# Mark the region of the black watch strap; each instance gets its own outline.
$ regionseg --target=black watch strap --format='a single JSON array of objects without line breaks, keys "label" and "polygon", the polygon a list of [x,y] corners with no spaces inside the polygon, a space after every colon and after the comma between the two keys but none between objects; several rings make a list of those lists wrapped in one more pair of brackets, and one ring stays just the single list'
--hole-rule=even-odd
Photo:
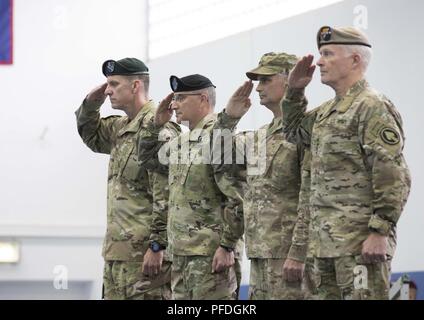
[{"label": "black watch strap", "polygon": [[227,251],[228,252],[232,252],[235,250],[232,248],[221,245],[219,246],[221,247]]}]

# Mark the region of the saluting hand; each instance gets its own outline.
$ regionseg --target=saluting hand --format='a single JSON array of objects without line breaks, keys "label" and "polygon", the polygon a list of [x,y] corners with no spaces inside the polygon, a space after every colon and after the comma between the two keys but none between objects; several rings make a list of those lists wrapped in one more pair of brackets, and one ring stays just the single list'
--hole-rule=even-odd
[{"label": "saluting hand", "polygon": [[105,91],[107,87],[107,83],[105,83],[93,89],[87,96],[86,100],[91,103],[93,103],[99,105],[103,104],[107,96],[105,93]]},{"label": "saluting hand", "polygon": [[156,126],[160,127],[170,120],[174,111],[171,108],[171,104],[174,93],[170,93],[165,99],[161,101],[157,109],[155,116],[154,122]]},{"label": "saluting hand", "polygon": [[316,66],[312,64],[313,60],[313,55],[308,55],[300,59],[295,66],[291,71],[288,78],[288,86],[293,89],[303,89],[309,84],[312,79],[313,74],[315,70]]},{"label": "saluting hand", "polygon": [[241,118],[249,109],[251,105],[251,100],[250,102],[249,95],[251,94],[253,87],[252,81],[246,81],[243,85],[238,88],[231,97],[226,106],[225,111],[229,117],[234,118]]}]

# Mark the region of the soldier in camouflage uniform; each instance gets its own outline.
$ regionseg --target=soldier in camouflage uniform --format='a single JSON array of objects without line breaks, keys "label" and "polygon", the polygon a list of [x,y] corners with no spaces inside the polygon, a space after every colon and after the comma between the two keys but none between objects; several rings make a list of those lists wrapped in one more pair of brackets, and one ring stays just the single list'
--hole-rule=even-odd
[{"label": "soldier in camouflage uniform", "polygon": [[[282,133],[282,118],[280,102],[284,95],[288,73],[297,61],[296,56],[283,53],[275,53],[271,52],[262,56],[258,67],[246,73],[247,77],[258,82],[256,90],[259,94],[261,104],[271,111],[274,116],[272,122],[253,132],[242,132],[234,136],[234,150],[248,148],[244,153],[244,161],[240,164],[227,166],[228,163],[235,163],[237,155],[232,155],[233,160],[229,159],[223,159],[220,165],[215,165],[216,172],[241,170],[247,174],[247,188],[244,198],[245,236],[247,255],[251,262],[249,298],[253,300],[288,299],[303,299],[301,287],[302,273],[289,279],[283,279],[283,266],[286,260],[290,260],[294,264],[302,271],[306,255],[307,243],[297,246],[292,243],[293,230],[297,221],[297,210],[301,178],[300,171],[302,156],[302,151],[293,144],[286,141]],[[234,131],[236,125],[240,119],[248,110],[250,106],[249,96],[252,89],[252,81],[246,83],[237,90],[228,103],[225,109],[219,114],[218,121],[215,125],[215,129]],[[248,156],[253,149],[261,149],[262,144],[265,149],[264,153],[259,152],[259,161],[249,161]],[[252,136],[255,146],[248,145],[248,134]]]},{"label": "soldier in camouflage uniform", "polygon": [[[171,76],[170,81],[173,92],[160,104],[155,119],[149,127],[150,133],[150,141],[146,138],[141,140],[139,146],[139,160],[147,167],[160,172],[169,172],[169,210],[168,231],[169,251],[172,255],[172,293],[173,299],[201,300],[206,299],[236,299],[237,280],[234,265],[234,249],[243,233],[243,222],[241,192],[243,187],[238,180],[224,174],[214,174],[210,157],[210,142],[211,132],[216,119],[213,109],[215,104],[215,87],[209,79],[201,75],[191,75],[181,78]],[[189,132],[177,136],[172,132],[162,127],[171,117],[175,110],[177,122],[188,122]]]},{"label": "soldier in camouflage uniform", "polygon": [[396,225],[406,202],[410,188],[410,174],[402,153],[405,141],[401,118],[391,101],[371,88],[365,80],[365,73],[371,54],[370,44],[366,36],[356,29],[350,27],[342,28],[321,27],[317,35],[317,41],[321,56],[317,63],[321,72],[321,82],[335,89],[336,97],[309,112],[305,112],[307,101],[304,95],[304,88],[310,83],[315,68],[312,55],[306,56],[299,61],[289,76],[289,89],[282,104],[284,129],[288,139],[310,147],[311,154],[310,171],[310,219],[306,210],[302,218],[305,223],[303,230],[307,234],[307,223],[311,219],[318,293],[321,299],[388,299],[391,261],[395,251],[396,239]]},{"label": "soldier in camouflage uniform", "polygon": [[[149,76],[148,69],[141,60],[133,58],[126,58],[118,61],[108,60],[103,65],[103,72],[108,82],[91,91],[76,112],[78,131],[85,144],[93,151],[110,155],[108,178],[107,229],[103,247],[104,267],[104,299],[167,299],[171,298],[170,283],[171,264],[164,256],[164,249],[166,245],[166,222],[167,218],[168,186],[167,176],[152,172],[141,167],[136,154],[136,142],[146,129],[147,124],[155,115],[155,105],[148,97]],[[99,110],[108,95],[113,108],[123,110],[127,116],[112,116],[101,119]],[[156,224],[151,224],[155,218]]]}]

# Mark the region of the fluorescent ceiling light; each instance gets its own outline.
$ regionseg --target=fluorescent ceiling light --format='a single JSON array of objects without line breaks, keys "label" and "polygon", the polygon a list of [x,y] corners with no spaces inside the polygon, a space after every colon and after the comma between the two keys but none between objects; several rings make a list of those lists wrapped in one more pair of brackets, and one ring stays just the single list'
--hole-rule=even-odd
[{"label": "fluorescent ceiling light", "polygon": [[0,240],[0,263],[18,263],[20,258],[19,249],[20,247],[18,242],[10,241],[6,241]]}]

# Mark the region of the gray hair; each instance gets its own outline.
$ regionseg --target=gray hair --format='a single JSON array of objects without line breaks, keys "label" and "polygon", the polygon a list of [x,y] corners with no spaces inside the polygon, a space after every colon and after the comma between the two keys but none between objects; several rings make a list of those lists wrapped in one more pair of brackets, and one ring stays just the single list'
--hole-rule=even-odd
[{"label": "gray hair", "polygon": [[358,54],[361,58],[361,68],[363,73],[365,73],[367,69],[371,59],[372,55],[372,49],[369,47],[361,45],[344,45],[345,51],[348,54]]},{"label": "gray hair", "polygon": [[216,92],[215,87],[211,86],[204,89],[204,92],[206,92],[208,96],[208,100],[211,107],[214,108],[216,103]]}]

